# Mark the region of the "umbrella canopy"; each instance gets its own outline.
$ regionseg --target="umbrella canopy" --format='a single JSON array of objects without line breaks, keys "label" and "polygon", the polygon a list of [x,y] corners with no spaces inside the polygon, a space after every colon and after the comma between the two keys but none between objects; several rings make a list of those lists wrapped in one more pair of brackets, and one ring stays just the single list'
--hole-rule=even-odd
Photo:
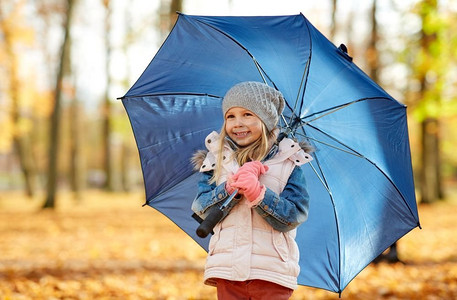
[{"label": "umbrella canopy", "polygon": [[315,145],[312,163],[304,165],[310,199],[309,219],[298,228],[297,240],[300,250],[300,267],[299,284],[341,292],[360,271],[394,242],[419,224],[412,172],[405,106],[396,101],[357,67],[346,53],[329,42],[303,15],[260,17],[226,17],[180,15],[171,33],[139,79],[121,99],[129,116],[139,150],[146,192],[146,203],[167,216],[207,250],[209,238],[201,239],[194,233],[199,224],[192,219],[191,204],[196,194],[199,174],[192,170],[190,159],[195,150],[204,149],[204,138],[213,130],[219,131],[223,121],[221,102],[226,91],[240,81],[260,81],[281,90],[287,102],[281,121],[281,127],[295,127],[290,134],[297,139],[305,139]]}]

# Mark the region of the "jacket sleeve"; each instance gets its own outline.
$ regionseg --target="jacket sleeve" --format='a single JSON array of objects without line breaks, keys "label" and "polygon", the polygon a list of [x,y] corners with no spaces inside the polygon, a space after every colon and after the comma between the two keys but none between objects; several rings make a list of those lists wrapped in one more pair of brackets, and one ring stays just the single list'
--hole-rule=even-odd
[{"label": "jacket sleeve", "polygon": [[[199,182],[198,183],[198,190],[197,195],[194,200],[192,204],[192,209],[197,215],[203,219],[205,219],[209,211],[209,208],[215,205],[221,206],[224,202],[230,195],[225,188],[225,182],[218,185],[214,183],[210,185],[209,181],[212,176],[213,172],[212,171],[208,172],[203,172]],[[237,202],[238,204],[238,199],[235,198],[233,202],[229,205],[224,213],[225,216]]]},{"label": "jacket sleeve", "polygon": [[267,188],[265,194],[264,198],[254,209],[275,229],[279,231],[284,232],[294,229],[307,220],[309,208],[309,196],[306,187],[304,172],[301,168],[297,166],[293,170],[283,191],[279,195]]}]

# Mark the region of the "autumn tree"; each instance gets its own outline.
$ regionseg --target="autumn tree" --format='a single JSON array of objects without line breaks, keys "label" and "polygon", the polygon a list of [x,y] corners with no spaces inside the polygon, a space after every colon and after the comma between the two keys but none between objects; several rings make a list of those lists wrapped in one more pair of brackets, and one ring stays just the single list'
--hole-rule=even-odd
[{"label": "autumn tree", "polygon": [[376,17],[377,7],[377,0],[372,0],[372,5],[370,11],[370,21],[371,29],[369,37],[369,41],[366,53],[366,57],[368,68],[369,75],[375,82],[379,82],[379,76],[378,78],[379,68],[379,60],[378,47],[377,49],[379,35],[378,32],[378,25]]},{"label": "autumn tree", "polygon": [[58,176],[59,139],[61,122],[61,110],[63,86],[66,69],[70,61],[69,57],[71,36],[70,32],[72,21],[72,14],[74,6],[77,0],[67,0],[64,16],[64,35],[60,53],[60,59],[55,83],[54,104],[50,122],[49,143],[48,162],[47,191],[45,202],[42,208],[54,208],[56,196]]},{"label": "autumn tree", "polygon": [[330,31],[330,35],[329,37],[330,41],[334,42],[335,37],[336,33],[337,23],[336,19],[337,11],[337,5],[338,1],[336,0],[331,0],[331,20]]},{"label": "autumn tree", "polygon": [[178,16],[176,12],[181,12],[183,8],[183,0],[161,0],[159,11],[159,22],[158,26],[160,31],[162,35],[166,36],[170,32],[174,25]]},{"label": "autumn tree", "polygon": [[171,30],[177,18],[177,12],[181,12],[183,7],[183,0],[172,0],[170,6],[169,12],[170,20],[170,25],[171,23],[170,30]]},{"label": "autumn tree", "polygon": [[[118,131],[121,132],[122,139],[120,168],[122,189],[127,192],[131,190],[132,182],[130,171],[132,154],[135,153],[134,148],[135,143],[132,139],[132,132],[127,115],[123,113],[121,118],[118,123],[120,124]],[[146,27],[142,25],[139,31],[134,29],[132,25],[132,22],[134,18],[134,12],[129,9],[125,9],[125,28],[126,32],[124,41],[122,45],[122,51],[126,58],[126,71],[125,78],[122,83],[123,88],[127,91],[131,84],[129,80],[131,76],[130,70],[129,51],[129,47],[140,37],[139,33]]]},{"label": "autumn tree", "polygon": [[102,111],[103,125],[102,133],[103,149],[103,156],[105,179],[104,188],[109,191],[114,191],[112,160],[111,137],[111,101],[109,92],[111,85],[110,64],[112,49],[110,38],[111,32],[112,1],[108,0],[102,0],[105,11],[104,25],[105,31],[104,37],[106,58],[105,57],[105,62],[106,84]]},{"label": "autumn tree", "polygon": [[7,79],[7,93],[10,99],[10,116],[12,123],[12,135],[14,150],[17,156],[24,180],[26,195],[30,197],[34,196],[35,186],[35,172],[29,145],[30,141],[26,133],[22,131],[20,125],[23,120],[21,113],[20,93],[21,81],[19,77],[20,58],[17,49],[16,44],[21,43],[30,43],[31,30],[26,28],[23,24],[24,20],[21,13],[24,8],[25,1],[11,2],[9,6],[4,3],[0,4],[0,29],[3,36],[3,42],[5,57],[3,63],[6,68],[8,74]]},{"label": "autumn tree", "polygon": [[456,58],[451,46],[451,35],[450,23],[453,17],[447,17],[442,13],[447,10],[440,10],[438,0],[422,0],[417,5],[415,10],[421,21],[419,45],[414,53],[412,62],[414,78],[419,84],[418,92],[410,94],[409,100],[414,111],[415,118],[420,122],[422,154],[421,158],[419,182],[418,186],[421,196],[421,201],[425,203],[431,203],[443,198],[442,174],[441,123],[440,119],[447,110],[446,106],[448,102],[443,101],[444,90],[448,82],[451,63]]},{"label": "autumn tree", "polygon": [[[76,199],[80,199],[81,195],[80,194],[84,186],[83,179],[82,133],[84,125],[82,121],[82,108],[75,91],[74,76],[71,76],[71,68],[68,68],[69,76],[69,86],[67,92],[69,94],[71,103],[69,109],[69,122],[70,138],[70,181],[72,190]],[[71,67],[70,60],[67,64]]]}]

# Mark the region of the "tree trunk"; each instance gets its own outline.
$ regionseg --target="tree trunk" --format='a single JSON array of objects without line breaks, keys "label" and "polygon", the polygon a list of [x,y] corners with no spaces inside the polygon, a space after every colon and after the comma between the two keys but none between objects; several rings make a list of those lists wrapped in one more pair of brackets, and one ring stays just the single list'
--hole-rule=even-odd
[{"label": "tree trunk", "polygon": [[169,14],[170,18],[170,25],[169,29],[171,30],[175,23],[177,18],[177,12],[181,12],[182,10],[182,8],[183,0],[172,0],[170,6]]},{"label": "tree trunk", "polygon": [[[128,192],[131,190],[132,185],[132,181],[130,177],[130,172],[131,158],[130,160],[131,152],[132,139],[130,139],[132,133],[129,129],[128,137],[124,134],[121,145],[122,149],[121,150],[121,182],[123,191]],[[133,11],[128,8],[125,12],[125,18],[126,38],[123,44],[123,51],[126,58],[126,72],[125,79],[123,83],[125,89],[128,90],[130,84],[129,80],[131,76],[130,71],[130,66],[128,56],[128,52],[129,46],[133,43],[135,38],[133,29],[131,25],[133,16]],[[125,120],[128,120],[127,116],[125,114]]]},{"label": "tree trunk", "polygon": [[[13,139],[14,152],[17,156],[20,166],[24,181],[25,192],[28,197],[33,197],[35,188],[34,180],[35,174],[33,164],[31,158],[31,154],[27,152],[28,147],[26,138],[19,130],[20,115],[19,90],[20,84],[18,76],[18,61],[14,49],[13,34],[8,23],[4,22],[0,22],[4,38],[7,60],[5,61],[9,62],[9,87],[9,94],[11,98],[11,117],[14,128]],[[7,18],[3,14],[2,6],[0,4],[0,20],[4,20]]]},{"label": "tree trunk", "polygon": [[[421,122],[422,144],[422,167],[420,171],[420,181],[421,201],[424,203],[430,203],[435,202],[443,198],[443,192],[441,176],[440,141],[440,124],[437,118],[433,116],[429,116]],[[436,33],[428,31],[422,28],[421,33],[421,50],[427,57],[432,57],[432,47],[437,38]],[[425,0],[422,2],[423,8],[421,14],[422,24],[427,24],[427,20],[431,14],[436,13],[438,6],[437,0]],[[430,87],[430,83],[426,79],[427,70],[423,70],[419,77],[421,85],[420,94],[420,99],[424,99],[427,91]],[[439,98],[435,101],[439,102]],[[440,95],[435,96],[440,98]]]},{"label": "tree trunk", "polygon": [[123,191],[128,192],[131,190],[131,181],[129,169],[130,163],[129,164],[130,153],[130,149],[129,144],[127,144],[124,140],[121,145],[121,179],[122,187]]},{"label": "tree trunk", "polygon": [[420,188],[421,194],[421,199],[423,203],[431,203],[443,198],[443,194],[441,186],[441,169],[440,148],[439,144],[440,138],[439,139],[440,123],[436,118],[428,118],[421,123],[422,141],[422,159],[421,182]]},{"label": "tree trunk", "polygon": [[64,28],[64,38],[61,49],[61,54],[59,68],[57,75],[53,110],[50,122],[50,136],[48,172],[47,193],[43,208],[53,208],[55,207],[58,176],[58,163],[59,143],[61,111],[62,85],[64,77],[65,65],[68,61],[67,56],[69,55],[70,41],[71,39],[70,32],[72,17],[72,12],[74,4],[76,0],[67,0],[67,10],[65,16],[66,16]]},{"label": "tree trunk", "polygon": [[159,25],[159,29],[164,36],[168,35],[170,31],[173,27],[178,17],[177,12],[181,12],[183,7],[183,0],[173,0],[169,1],[161,0],[160,8]]},{"label": "tree trunk", "polygon": [[378,75],[379,63],[379,58],[377,46],[378,40],[378,29],[376,17],[376,11],[377,1],[373,0],[370,17],[371,25],[371,31],[369,43],[367,50],[366,57],[369,70],[369,75],[375,82],[379,81]]},{"label": "tree trunk", "polygon": [[106,58],[105,62],[106,82],[106,86],[104,98],[103,111],[103,127],[102,131],[103,147],[103,152],[105,179],[104,188],[109,191],[114,191],[113,180],[112,158],[111,143],[111,102],[109,94],[109,90],[111,85],[110,64],[111,55],[112,49],[110,41],[111,27],[110,23],[111,21],[111,0],[102,0],[105,7],[105,35]]},{"label": "tree trunk", "polygon": [[71,138],[70,151],[70,172],[71,186],[74,196],[76,200],[80,200],[81,195],[81,191],[83,187],[83,169],[81,142],[82,142],[81,135],[82,124],[81,119],[81,109],[80,104],[76,97],[74,90],[71,96],[70,117],[70,134]]},{"label": "tree trunk", "polygon": [[334,38],[335,40],[336,30],[336,26],[337,28],[336,21],[337,4],[337,0],[332,0],[331,3],[332,6],[331,11],[331,17],[330,36],[330,42],[331,40],[334,44],[335,43]]}]

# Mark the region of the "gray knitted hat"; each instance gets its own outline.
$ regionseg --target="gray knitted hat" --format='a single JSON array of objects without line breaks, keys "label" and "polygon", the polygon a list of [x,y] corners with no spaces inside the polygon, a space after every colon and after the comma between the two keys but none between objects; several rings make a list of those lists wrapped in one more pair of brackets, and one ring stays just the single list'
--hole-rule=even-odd
[{"label": "gray knitted hat", "polygon": [[257,115],[264,123],[270,132],[275,127],[284,108],[284,99],[282,93],[264,83],[249,81],[247,82],[242,82],[235,85],[227,91],[222,103],[222,108],[224,116],[229,109],[233,107],[242,107],[251,111]]}]

